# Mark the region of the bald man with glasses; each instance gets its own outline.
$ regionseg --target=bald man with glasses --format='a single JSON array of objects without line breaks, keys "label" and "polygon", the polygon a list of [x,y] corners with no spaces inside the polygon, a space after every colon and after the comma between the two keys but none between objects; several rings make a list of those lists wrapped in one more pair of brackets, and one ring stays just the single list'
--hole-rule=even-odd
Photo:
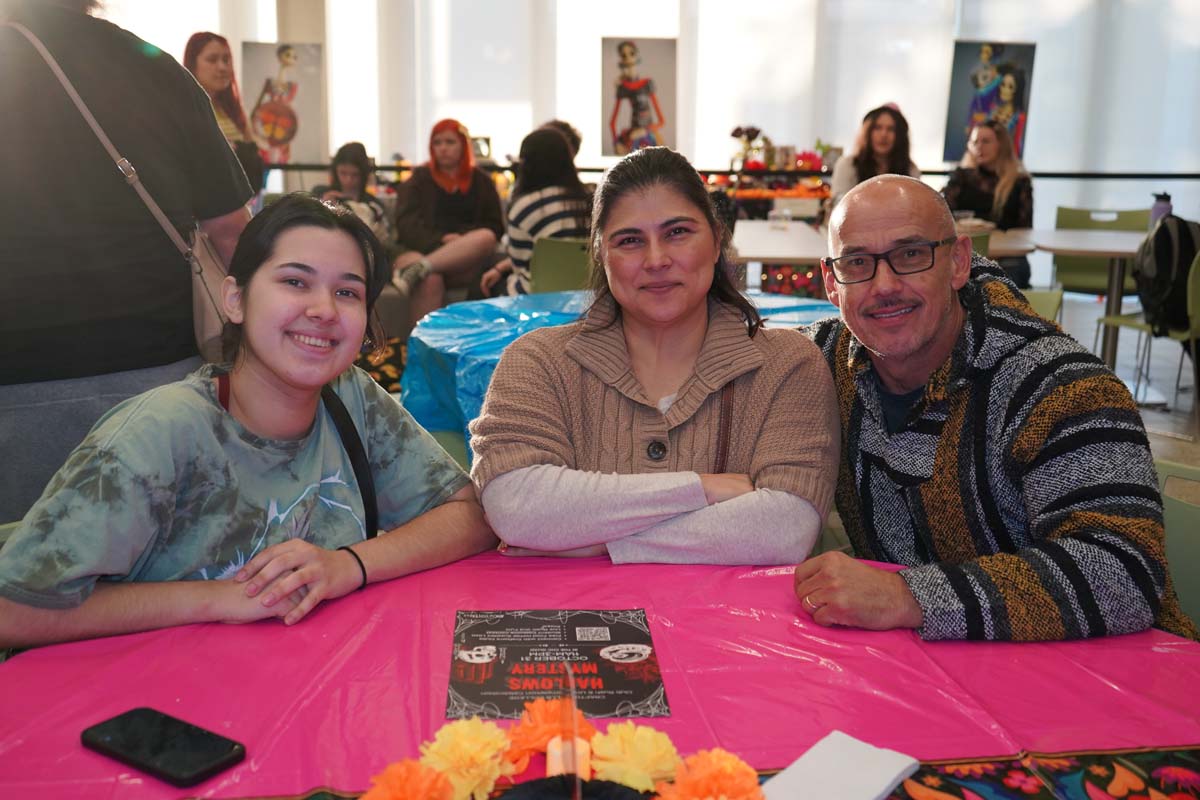
[{"label": "bald man with glasses", "polygon": [[900,565],[900,571],[883,570],[835,551],[808,560],[796,567],[795,590],[801,607],[818,623],[878,629],[913,628],[925,639],[1052,640],[1129,633],[1153,626],[1195,639],[1200,633],[1180,609],[1166,567],[1161,503],[1151,452],[1139,413],[1126,387],[1094,356],[1052,323],[1037,316],[997,264],[973,255],[969,237],[957,236],[945,199],[919,180],[886,174],[857,185],[834,210],[829,230],[831,256],[821,265],[827,294],[841,314],[807,330],[827,357],[837,390],[842,428],[842,455],[836,503],[857,557]]}]

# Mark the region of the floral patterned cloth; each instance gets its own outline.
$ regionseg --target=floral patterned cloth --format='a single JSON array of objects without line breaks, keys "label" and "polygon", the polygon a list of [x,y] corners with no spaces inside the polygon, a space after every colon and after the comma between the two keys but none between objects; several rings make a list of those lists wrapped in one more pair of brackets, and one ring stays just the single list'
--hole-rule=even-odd
[{"label": "floral patterned cloth", "polygon": [[1153,798],[1160,800],[1194,800],[1200,796],[1200,746],[1183,748],[1077,752],[1049,754],[1033,753],[1004,758],[973,761],[922,762],[920,769],[890,795],[891,800],[1109,800]]},{"label": "floral patterned cloth", "polygon": [[397,395],[401,394],[401,379],[405,368],[407,353],[407,341],[393,337],[388,339],[385,346],[378,355],[362,355],[356,360],[355,365],[366,372],[388,393]]}]

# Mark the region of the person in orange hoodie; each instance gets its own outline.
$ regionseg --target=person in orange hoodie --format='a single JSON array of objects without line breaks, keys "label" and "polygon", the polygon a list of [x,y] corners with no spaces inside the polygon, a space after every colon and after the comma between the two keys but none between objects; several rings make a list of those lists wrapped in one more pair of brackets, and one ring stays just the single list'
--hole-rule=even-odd
[{"label": "person in orange hoodie", "polygon": [[443,119],[436,124],[431,133],[429,162],[415,169],[411,178],[402,185],[399,196],[396,223],[397,240],[403,251],[395,261],[393,283],[411,298],[413,318],[417,320],[443,305],[446,289],[470,286],[477,278],[483,265],[496,258],[496,245],[505,228],[499,196],[489,175],[476,166],[467,128],[454,119]]}]

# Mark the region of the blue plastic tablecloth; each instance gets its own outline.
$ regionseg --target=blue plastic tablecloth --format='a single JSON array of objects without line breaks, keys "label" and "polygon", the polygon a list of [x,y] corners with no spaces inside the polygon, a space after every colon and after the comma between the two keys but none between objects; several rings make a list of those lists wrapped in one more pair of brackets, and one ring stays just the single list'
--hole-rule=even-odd
[{"label": "blue plastic tablecloth", "polygon": [[[535,294],[456,303],[423,317],[409,337],[406,367],[402,379],[402,397],[405,407],[426,430],[462,431],[466,435],[466,423],[478,416],[493,371],[505,347],[520,336],[537,328],[574,322],[587,308],[592,295],[584,291]],[[773,327],[793,327],[837,314],[836,307],[825,301],[752,292],[748,294]]]}]

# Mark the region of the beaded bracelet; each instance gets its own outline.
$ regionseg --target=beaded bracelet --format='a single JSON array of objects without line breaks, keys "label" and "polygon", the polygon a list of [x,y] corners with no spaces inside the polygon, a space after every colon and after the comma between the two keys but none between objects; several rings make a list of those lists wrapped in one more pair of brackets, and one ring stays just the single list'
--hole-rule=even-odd
[{"label": "beaded bracelet", "polygon": [[360,556],[353,550],[351,546],[342,546],[336,549],[347,551],[354,559],[357,563],[362,576],[362,582],[358,589],[361,590],[367,585],[367,572],[364,564]]}]

